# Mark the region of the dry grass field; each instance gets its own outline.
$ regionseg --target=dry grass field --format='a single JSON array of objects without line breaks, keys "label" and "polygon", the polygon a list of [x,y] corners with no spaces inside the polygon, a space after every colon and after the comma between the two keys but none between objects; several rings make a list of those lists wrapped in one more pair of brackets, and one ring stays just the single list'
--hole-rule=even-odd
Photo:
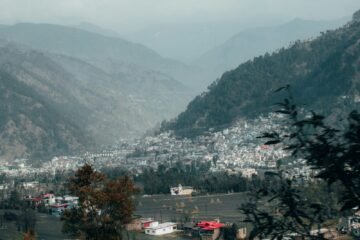
[{"label": "dry grass field", "polygon": [[220,194],[197,196],[174,196],[166,195],[144,196],[139,198],[137,204],[137,209],[136,213],[144,217],[151,217],[159,221],[181,221],[189,219],[198,220],[208,219],[209,220],[218,218],[223,222],[236,222],[243,219],[243,217],[238,209],[245,200],[247,196],[243,193],[233,193],[231,194]]}]

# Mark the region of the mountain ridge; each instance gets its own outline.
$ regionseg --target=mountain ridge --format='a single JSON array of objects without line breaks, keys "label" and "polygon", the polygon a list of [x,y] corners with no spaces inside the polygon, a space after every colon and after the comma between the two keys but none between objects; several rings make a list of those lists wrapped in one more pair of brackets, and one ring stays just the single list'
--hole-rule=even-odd
[{"label": "mountain ridge", "polygon": [[[298,41],[288,48],[283,48],[272,54],[266,54],[248,61],[235,69],[224,73],[220,79],[212,84],[207,92],[198,96],[188,105],[187,110],[179,115],[174,121],[167,124],[163,129],[173,129],[179,134],[187,134],[206,131],[210,128],[218,128],[230,124],[238,118],[247,116],[249,117],[270,111],[272,104],[277,101],[281,101],[281,97],[273,94],[273,90],[288,84],[292,85],[295,98],[301,103],[316,110],[324,110],[341,112],[352,107],[356,109],[360,91],[359,64],[360,23],[354,21],[336,30],[324,32],[321,36],[311,41]],[[344,99],[343,96],[349,96],[348,100]]]},{"label": "mountain ridge", "polygon": [[76,57],[96,65],[102,62],[110,59],[119,64],[128,63],[133,64],[148,70],[154,70],[162,72],[176,79],[185,85],[197,89],[199,84],[197,78],[191,75],[195,74],[198,76],[199,69],[185,64],[175,60],[163,57],[153,50],[141,44],[132,42],[118,37],[105,36],[94,32],[87,31],[74,27],[52,24],[17,23],[18,24],[0,28],[0,38],[27,45],[35,49]]},{"label": "mountain ridge", "polygon": [[[189,89],[167,75],[150,70],[135,68],[131,70],[126,65],[123,69],[119,68],[117,73],[110,73],[81,59],[37,50],[6,40],[0,40],[0,71],[9,76],[26,89],[37,96],[34,102],[42,101],[47,103],[45,113],[52,115],[61,115],[63,129],[78,129],[69,139],[76,139],[86,135],[89,141],[79,141],[79,144],[74,144],[74,148],[67,148],[71,152],[75,152],[86,147],[93,147],[113,143],[121,137],[131,137],[138,136],[161,121],[175,116],[180,109],[184,109],[187,100],[193,95]],[[52,153],[66,152],[53,148],[48,151],[38,148],[34,148],[32,153],[30,146],[32,141],[28,141],[23,147],[21,151],[13,152],[13,157],[26,156],[30,157],[37,155],[43,157],[50,157]],[[47,125],[46,122],[41,122],[40,126],[32,124],[28,129],[22,130],[26,134],[35,138],[35,134],[29,134],[35,129],[46,127],[47,131],[52,132],[58,128],[56,124]],[[1,140],[4,146],[11,145],[11,137],[7,135]],[[7,101],[8,105],[14,104],[14,108],[22,108],[16,99],[12,98],[14,102]],[[7,148],[3,153],[7,158],[11,156],[11,149]],[[31,110],[25,115],[26,119],[33,119]],[[12,115],[8,112],[4,112],[4,119]],[[56,146],[56,140],[52,141],[48,140]],[[19,136],[17,127],[15,136]],[[6,92],[7,85],[2,86]],[[95,144],[86,144],[90,142]],[[53,123],[50,119],[48,122]]]},{"label": "mountain ridge", "polygon": [[301,40],[318,36],[320,32],[339,27],[348,22],[349,18],[344,18],[336,20],[319,21],[302,19],[296,18],[289,22],[279,25],[253,28],[242,31],[234,35],[222,44],[221,44],[199,57],[194,63],[200,66],[215,69],[215,74],[219,74],[223,72],[234,68],[244,62],[257,56],[272,52],[290,44],[294,41]]}]

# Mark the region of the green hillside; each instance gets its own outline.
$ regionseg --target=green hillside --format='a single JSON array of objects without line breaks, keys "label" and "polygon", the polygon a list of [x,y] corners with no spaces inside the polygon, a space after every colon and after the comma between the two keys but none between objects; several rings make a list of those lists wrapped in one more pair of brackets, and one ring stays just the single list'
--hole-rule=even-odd
[{"label": "green hillside", "polygon": [[332,29],[335,29],[345,24],[350,19],[344,18],[337,20],[319,21],[299,19],[295,19],[291,21],[278,26],[264,27],[250,29],[240,32],[232,37],[222,44],[202,55],[196,62],[199,65],[210,69],[219,75],[225,71],[237,67],[242,63],[257,56],[270,52],[285,46],[289,46],[291,42],[313,38],[319,36],[320,32]]},{"label": "green hillside", "polygon": [[281,49],[275,53],[257,57],[241,65],[234,70],[227,72],[218,80],[212,84],[207,92],[195,98],[188,106],[186,111],[180,114],[176,120],[167,124],[166,128],[175,130],[179,133],[187,134],[201,132],[210,128],[225,126],[240,117],[251,117],[271,110],[271,105],[278,100],[273,93],[274,90],[287,84],[291,85],[298,102],[304,104],[309,108],[320,110],[342,111],[346,108],[355,107],[359,99],[360,66],[359,62],[360,52],[360,23],[355,20],[343,27],[334,31],[328,31],[313,41],[298,41],[287,49]]}]

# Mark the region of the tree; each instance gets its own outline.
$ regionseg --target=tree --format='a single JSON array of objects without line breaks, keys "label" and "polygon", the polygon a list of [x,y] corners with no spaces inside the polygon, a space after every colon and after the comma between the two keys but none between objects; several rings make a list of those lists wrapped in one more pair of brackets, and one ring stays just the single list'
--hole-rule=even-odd
[{"label": "tree", "polygon": [[130,222],[135,209],[133,199],[133,197],[138,191],[131,179],[128,177],[122,177],[116,180],[108,180],[105,175],[94,170],[91,166],[86,164],[75,173],[75,176],[70,179],[69,184],[70,193],[79,197],[79,206],[65,211],[62,220],[64,221],[63,232],[74,235],[81,235],[86,239],[122,239],[122,233],[125,224]]},{"label": "tree", "polygon": [[310,201],[305,196],[303,189],[294,187],[292,181],[288,179],[284,179],[281,173],[271,173],[273,178],[278,179],[278,184],[270,189],[268,186],[260,188],[258,191],[253,193],[247,204],[243,205],[241,209],[246,216],[246,222],[251,222],[254,227],[250,235],[251,240],[257,237],[271,237],[271,239],[279,239],[295,237],[301,237],[301,239],[325,239],[319,234],[313,233],[314,227],[318,227],[323,221],[323,211],[321,204]]},{"label": "tree", "polygon": [[34,210],[28,208],[23,211],[22,218],[24,231],[26,232],[31,231],[29,232],[34,232],[36,223],[36,214]]},{"label": "tree", "polygon": [[8,208],[15,209],[20,209],[22,205],[22,202],[19,194],[17,190],[13,190],[12,192],[11,190],[10,196],[8,200]]},{"label": "tree", "polygon": [[[276,132],[266,133],[260,137],[269,139],[265,144],[271,145],[276,144],[283,144],[285,150],[289,151],[294,159],[305,159],[307,164],[317,172],[315,178],[319,182],[325,182],[329,188],[335,185],[339,191],[338,202],[342,207],[337,210],[341,213],[360,206],[360,114],[353,110],[349,115],[347,126],[338,129],[329,125],[324,117],[313,112],[306,112],[302,114],[300,110],[294,102],[289,86],[280,89],[286,89],[289,95],[284,101],[277,104],[281,108],[275,112],[287,116],[284,124],[286,128],[285,133]],[[277,178],[280,183],[277,188],[262,187],[254,194],[251,202],[241,208],[247,217],[246,221],[250,222],[255,226],[251,234],[251,238],[266,236],[270,236],[274,239],[281,239],[285,236],[300,236],[304,239],[325,239],[320,233],[315,231],[316,226],[320,227],[330,214],[331,210],[328,205],[325,209],[313,199],[309,199],[304,193],[309,189],[306,185],[296,187],[294,181],[283,177],[283,171],[275,173],[269,173],[272,177]],[[267,207],[259,207],[258,202]],[[317,192],[321,195],[327,194],[325,192]]]},{"label": "tree", "polygon": [[136,193],[138,193],[138,190],[131,179],[127,175],[114,181],[108,181],[105,186],[103,190],[105,194],[105,205],[103,209],[103,214],[105,217],[103,222],[107,224],[107,231],[114,236],[121,235],[124,225],[125,224],[130,223],[132,219],[132,215],[135,210],[135,204],[133,198]]}]

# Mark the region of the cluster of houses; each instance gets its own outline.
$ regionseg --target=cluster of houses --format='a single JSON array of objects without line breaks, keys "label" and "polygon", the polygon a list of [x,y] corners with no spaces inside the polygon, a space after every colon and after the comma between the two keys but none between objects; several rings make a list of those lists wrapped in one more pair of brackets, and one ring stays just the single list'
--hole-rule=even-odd
[{"label": "cluster of houses", "polygon": [[263,145],[264,141],[256,138],[266,132],[270,132],[281,128],[278,117],[273,113],[266,117],[260,117],[254,120],[240,120],[232,126],[221,131],[217,131],[211,130],[205,134],[194,139],[178,138],[170,132],[165,132],[155,136],[149,136],[134,140],[133,142],[124,143],[114,146],[114,150],[108,150],[95,154],[88,153],[83,156],[88,158],[88,162],[95,158],[94,165],[100,167],[106,166],[112,167],[117,164],[128,169],[140,172],[142,168],[149,167],[156,169],[158,165],[163,164],[168,165],[180,161],[185,163],[198,162],[212,162],[211,171],[243,172],[245,176],[250,177],[254,174],[257,174],[256,169],[271,168],[276,168],[276,160],[287,156],[287,153],[283,151],[281,147],[272,147]]},{"label": "cluster of houses", "polygon": [[[138,231],[148,235],[158,236],[180,232],[191,239],[208,240],[223,240],[223,229],[228,226],[218,220],[208,221],[190,222],[185,224],[179,225],[173,222],[168,222],[160,223],[156,221],[151,218],[145,218],[137,217],[139,218],[134,218],[132,222],[125,227],[129,231]],[[248,238],[247,231],[246,227],[240,227],[237,231],[236,235],[236,239],[240,240]]]},{"label": "cluster of houses", "polygon": [[141,218],[140,216],[136,216],[129,224],[126,225],[126,230],[130,231],[134,231],[143,232],[146,234],[151,235],[161,235],[173,233],[177,231],[177,224],[172,222],[160,223],[152,218]]},{"label": "cluster of houses", "polygon": [[[240,120],[230,127],[220,131],[215,131],[211,129],[205,134],[194,139],[180,138],[175,137],[171,132],[165,132],[155,136],[149,136],[126,142],[121,142],[115,146],[97,153],[85,153],[79,156],[69,156],[55,157],[50,161],[45,162],[40,168],[34,168],[24,159],[16,161],[16,166],[9,167],[4,163],[2,168],[0,168],[0,173],[4,173],[8,175],[15,176],[20,174],[23,176],[47,173],[54,175],[59,172],[74,171],[85,163],[91,163],[97,170],[106,167],[112,168],[120,166],[129,170],[136,172],[141,172],[143,168],[152,167],[155,169],[161,164],[170,165],[177,161],[181,161],[185,163],[198,162],[211,162],[211,171],[226,171],[230,173],[236,173],[240,172],[246,177],[258,174],[257,169],[272,169],[276,167],[276,161],[289,155],[287,152],[283,151],[281,146],[276,147],[263,145],[264,140],[256,138],[265,132],[269,132],[281,129],[281,119],[276,115],[270,114],[265,117],[260,117],[254,120]],[[292,176],[302,175],[307,176],[311,175],[311,169],[304,168],[300,165],[295,167],[291,166],[289,168]]]},{"label": "cluster of houses", "polygon": [[194,191],[193,187],[187,186],[183,186],[180,184],[179,183],[178,187],[171,187],[170,190],[171,195],[176,196],[187,195],[191,195]]},{"label": "cluster of houses", "polygon": [[35,208],[40,207],[38,206],[43,206],[49,210],[49,213],[55,216],[61,216],[61,215],[65,210],[66,209],[70,209],[78,206],[79,198],[75,196],[66,195],[64,196],[55,196],[55,194],[51,193],[47,193],[41,195],[37,197],[33,197],[29,196],[25,197],[25,201],[26,201],[32,206]]}]

